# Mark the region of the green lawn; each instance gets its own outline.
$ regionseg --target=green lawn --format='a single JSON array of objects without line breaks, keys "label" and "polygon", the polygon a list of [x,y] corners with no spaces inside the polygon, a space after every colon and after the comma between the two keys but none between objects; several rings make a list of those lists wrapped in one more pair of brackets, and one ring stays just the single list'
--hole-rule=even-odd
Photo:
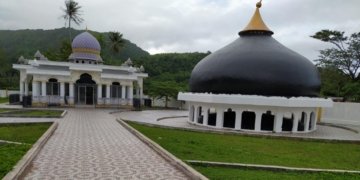
[{"label": "green lawn", "polygon": [[294,167],[343,169],[352,170],[360,170],[360,144],[322,142],[320,141],[307,141],[291,139],[284,139],[264,137],[252,137],[240,135],[216,134],[165,129],[161,128],[150,127],[129,122],[129,124],[141,132],[148,137],[156,142],[176,156],[184,160],[198,160],[222,162],[247,163],[252,164],[278,165]]},{"label": "green lawn", "polygon": [[31,144],[35,143],[40,136],[49,128],[52,123],[31,123],[27,124],[0,124],[0,140],[4,140],[18,142]]},{"label": "green lawn", "polygon": [[0,124],[0,140],[4,140],[17,142],[26,143],[21,145],[13,144],[0,144],[0,179],[5,176],[8,172],[12,170],[13,167],[32,146],[31,144],[35,143],[41,136],[51,125],[53,123],[36,123],[32,124]]},{"label": "green lawn", "polygon": [[204,174],[210,179],[236,179],[257,180],[261,179],[272,180],[305,180],[303,179],[310,180],[329,180],[327,179],[336,180],[343,180],[341,179],[353,180],[360,179],[360,175],[355,174],[341,173],[306,173],[287,171],[269,171],[265,170],[243,169],[223,167],[212,167],[196,166],[192,166],[197,170],[203,174]]},{"label": "green lawn", "polygon": [[9,97],[0,97],[0,104],[4,103],[8,103],[9,101]]},{"label": "green lawn", "polygon": [[62,116],[60,115],[64,112],[61,110],[45,110],[47,109],[41,110],[23,109],[11,109],[1,108],[0,110],[0,114],[4,115],[15,116],[13,115],[20,116],[34,117],[45,116],[43,117],[50,116],[56,117],[58,116]]},{"label": "green lawn", "polygon": [[12,170],[13,167],[31,147],[31,145],[25,145],[5,144],[1,144],[0,142],[0,179],[5,176],[8,172]]}]

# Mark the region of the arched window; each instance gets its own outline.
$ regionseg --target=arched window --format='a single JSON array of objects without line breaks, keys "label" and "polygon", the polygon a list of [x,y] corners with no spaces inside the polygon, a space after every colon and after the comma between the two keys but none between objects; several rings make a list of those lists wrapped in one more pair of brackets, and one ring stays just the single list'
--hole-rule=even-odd
[{"label": "arched window", "polygon": [[301,119],[298,123],[298,131],[304,131],[305,129],[305,121],[307,118],[307,113],[303,112],[302,111]]},{"label": "arched window", "polygon": [[275,117],[272,113],[271,111],[267,111],[266,113],[262,114],[261,121],[261,130],[266,131],[273,131],[274,125],[274,121]]},{"label": "arched window", "polygon": [[110,92],[111,98],[121,98],[122,94],[122,87],[121,87],[119,82],[113,82],[111,86]]},{"label": "arched window", "polygon": [[235,122],[236,114],[234,110],[233,112],[233,110],[229,108],[228,110],[224,112],[224,125],[222,126],[230,128],[235,128]]},{"label": "arched window", "polygon": [[216,110],[215,108],[211,108],[209,109],[208,120],[208,125],[212,126],[216,126],[217,116]]},{"label": "arched window", "polygon": [[292,129],[294,121],[294,114],[292,113],[288,113],[290,115],[285,116],[287,113],[285,114],[284,114],[282,126],[282,131],[292,131]]},{"label": "arched window", "polygon": [[255,128],[255,122],[256,116],[255,112],[248,111],[244,111],[242,114],[242,118],[241,129],[243,129],[254,130]]},{"label": "arched window", "polygon": [[46,94],[48,95],[55,96],[59,96],[60,94],[60,92],[59,83],[57,79],[51,78],[51,80],[50,78],[46,84]]}]

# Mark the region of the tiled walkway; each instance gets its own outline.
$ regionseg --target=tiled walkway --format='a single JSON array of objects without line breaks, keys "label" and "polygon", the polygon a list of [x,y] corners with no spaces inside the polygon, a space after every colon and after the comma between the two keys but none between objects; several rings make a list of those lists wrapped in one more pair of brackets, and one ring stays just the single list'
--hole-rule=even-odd
[{"label": "tiled walkway", "polygon": [[[214,131],[223,131],[217,129],[200,126],[195,126],[187,122],[188,118],[187,117],[179,118],[174,118],[166,119],[158,121],[157,119],[165,117],[171,117],[188,116],[188,111],[164,110],[154,110],[152,111],[142,111],[138,112],[134,111],[122,112],[114,114],[116,116],[120,118],[128,120],[160,125],[174,127],[194,129],[198,129]],[[340,128],[320,125],[318,125],[316,132],[306,133],[280,133],[276,134],[272,133],[261,133],[261,135],[280,136],[294,137],[307,138],[324,139],[343,140],[360,141],[360,134],[355,132]],[[237,133],[256,134],[260,133],[237,131],[230,131],[232,132]],[[351,128],[356,130],[360,130],[360,126],[351,126]]]},{"label": "tiled walkway", "polygon": [[180,171],[175,168],[137,138],[116,122],[114,117],[102,110],[86,109],[69,110],[65,118],[59,120],[59,126],[58,128],[33,162],[32,167],[25,179],[173,179],[186,179],[186,176]]}]

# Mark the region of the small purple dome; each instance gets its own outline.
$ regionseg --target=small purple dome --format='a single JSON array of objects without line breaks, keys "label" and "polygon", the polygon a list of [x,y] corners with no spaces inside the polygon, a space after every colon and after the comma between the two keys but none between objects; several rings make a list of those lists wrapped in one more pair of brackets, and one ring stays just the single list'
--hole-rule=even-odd
[{"label": "small purple dome", "polygon": [[100,55],[101,47],[99,43],[95,37],[88,32],[83,32],[75,37],[72,43],[72,53],[69,57],[69,59],[76,60],[91,60],[98,61],[102,62],[102,59]]}]

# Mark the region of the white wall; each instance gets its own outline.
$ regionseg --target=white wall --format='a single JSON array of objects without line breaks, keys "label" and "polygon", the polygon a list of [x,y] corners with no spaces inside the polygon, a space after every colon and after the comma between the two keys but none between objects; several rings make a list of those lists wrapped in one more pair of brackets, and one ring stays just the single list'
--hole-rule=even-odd
[{"label": "white wall", "polygon": [[0,90],[0,97],[7,97],[12,94],[19,94],[19,91],[17,90]]},{"label": "white wall", "polygon": [[[170,99],[168,102],[168,107],[173,108],[184,109],[188,109],[188,105],[187,101],[186,103],[181,103],[181,101],[178,101],[174,99]],[[165,98],[161,99],[155,98],[151,98],[152,102],[152,106],[159,107],[165,107]]]},{"label": "white wall", "polygon": [[323,111],[322,118],[321,122],[330,123],[340,124],[355,125],[360,125],[360,103],[349,103],[335,102],[333,108],[324,108]]}]

